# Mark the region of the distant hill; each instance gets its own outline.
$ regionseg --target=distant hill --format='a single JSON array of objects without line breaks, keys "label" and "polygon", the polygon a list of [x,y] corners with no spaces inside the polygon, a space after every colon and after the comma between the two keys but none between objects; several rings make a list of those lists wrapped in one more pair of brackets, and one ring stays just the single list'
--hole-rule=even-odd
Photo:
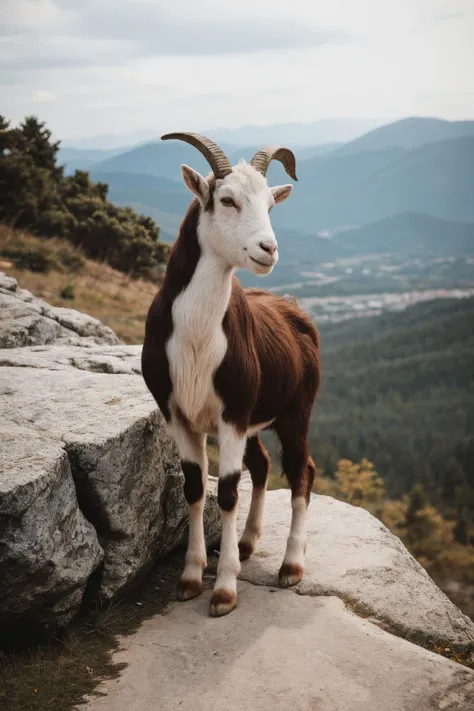
[{"label": "distant hill", "polygon": [[399,213],[416,212],[428,214],[442,219],[474,222],[474,204],[472,187],[474,183],[474,138],[461,138],[424,145],[411,151],[396,148],[355,153],[345,156],[336,152],[301,163],[299,167],[300,180],[290,200],[282,205],[278,214],[278,224],[308,232],[361,225]]},{"label": "distant hill", "polygon": [[71,174],[76,170],[90,170],[96,164],[102,161],[106,160],[127,150],[123,147],[108,150],[86,149],[79,149],[71,147],[67,147],[60,146],[57,157],[58,164],[65,166],[67,174]]},{"label": "distant hill", "polygon": [[312,158],[321,156],[332,152],[344,145],[343,143],[337,142],[331,142],[323,144],[312,146],[296,148],[294,152],[298,161],[301,160],[306,160]]},{"label": "distant hill", "polygon": [[140,146],[100,162],[93,167],[93,173],[132,173],[145,174],[177,181],[181,181],[180,164],[186,163],[206,176],[210,171],[209,165],[202,155],[193,147],[180,141],[155,141]]},{"label": "distant hill", "polygon": [[347,142],[382,124],[383,120],[349,118],[334,118],[305,123],[285,123],[270,125],[248,125],[233,129],[221,128],[207,129],[200,132],[216,141],[242,146],[251,145],[257,145],[261,147],[268,144],[280,143],[289,146],[287,147],[318,145],[337,142]]},{"label": "distant hill", "polygon": [[[256,145],[260,147],[266,144],[283,141],[290,145],[307,146],[331,143],[342,143],[352,140],[366,132],[382,124],[383,120],[348,118],[334,118],[305,123],[286,123],[266,125],[247,125],[235,129],[215,128],[184,127],[183,130],[195,131],[207,136],[218,142],[240,146]],[[156,141],[165,130],[157,129],[144,129],[122,134],[103,134],[77,139],[65,139],[61,142],[64,147],[91,150],[107,150],[133,146],[147,142]]]},{"label": "distant hill", "polygon": [[158,209],[183,217],[192,198],[191,194],[181,181],[176,181],[157,176],[143,174],[122,172],[105,172],[92,170],[93,179],[109,184],[109,197],[115,202],[122,204],[127,204],[134,201],[138,201]]},{"label": "distant hill", "polygon": [[409,150],[430,143],[451,139],[466,137],[474,137],[474,121],[449,121],[433,118],[411,117],[378,127],[353,141],[338,149],[338,155],[347,155],[355,152],[384,149],[392,147],[396,147]]},{"label": "distant hill", "polygon": [[393,255],[402,257],[415,256],[465,256],[474,255],[474,224],[462,223],[435,218],[429,215],[417,213],[404,213],[398,215],[394,215],[366,225],[360,228],[341,232],[334,235],[333,241],[338,244],[347,248],[357,254],[389,253]]}]

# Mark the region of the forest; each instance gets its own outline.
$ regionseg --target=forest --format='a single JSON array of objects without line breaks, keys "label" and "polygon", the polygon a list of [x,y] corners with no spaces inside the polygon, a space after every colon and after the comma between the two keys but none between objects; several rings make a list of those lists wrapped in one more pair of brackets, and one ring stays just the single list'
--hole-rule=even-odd
[{"label": "forest", "polygon": [[[165,261],[169,246],[159,243],[159,228],[150,217],[140,215],[128,207],[119,207],[107,200],[108,186],[102,182],[92,183],[87,172],[77,169],[73,175],[67,176],[57,160],[60,142],[53,142],[51,133],[44,123],[33,116],[26,117],[18,127],[11,127],[5,117],[0,116],[0,221],[12,227],[26,229],[46,239],[50,237],[63,238],[81,249],[87,257],[104,261],[119,270],[134,276],[151,276],[158,265]],[[41,271],[42,267],[41,254],[17,250],[6,255],[18,264]]]}]

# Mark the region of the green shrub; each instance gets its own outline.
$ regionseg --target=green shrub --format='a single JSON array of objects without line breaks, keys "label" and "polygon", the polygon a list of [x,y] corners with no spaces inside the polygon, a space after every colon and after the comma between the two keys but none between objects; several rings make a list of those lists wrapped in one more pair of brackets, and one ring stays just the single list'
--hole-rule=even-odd
[{"label": "green shrub", "polygon": [[85,264],[85,260],[78,254],[71,249],[65,246],[65,247],[59,249],[56,254],[58,259],[59,263],[69,271],[76,272],[81,271]]},{"label": "green shrub", "polygon": [[25,244],[27,245],[7,247],[2,249],[2,256],[8,257],[15,265],[18,269],[26,269],[35,272],[47,273],[51,269],[57,265],[53,256],[43,245],[39,244],[37,246]]},{"label": "green shrub", "polygon": [[74,286],[71,284],[67,284],[60,292],[60,297],[64,299],[71,300],[75,299]]}]

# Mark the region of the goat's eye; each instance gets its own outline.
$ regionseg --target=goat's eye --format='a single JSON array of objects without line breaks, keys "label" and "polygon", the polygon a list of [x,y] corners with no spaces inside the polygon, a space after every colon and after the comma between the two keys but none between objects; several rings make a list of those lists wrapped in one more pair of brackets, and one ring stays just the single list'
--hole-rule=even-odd
[{"label": "goat's eye", "polygon": [[225,206],[231,206],[236,207],[235,203],[233,199],[229,197],[224,197],[222,198],[221,199],[221,203]]}]

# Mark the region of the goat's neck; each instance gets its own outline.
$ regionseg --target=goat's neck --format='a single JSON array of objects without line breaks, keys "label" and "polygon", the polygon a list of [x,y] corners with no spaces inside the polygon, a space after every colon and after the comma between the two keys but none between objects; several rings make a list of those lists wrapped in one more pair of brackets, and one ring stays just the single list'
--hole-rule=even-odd
[{"label": "goat's neck", "polygon": [[182,329],[194,339],[201,340],[209,335],[212,330],[220,326],[228,306],[231,294],[233,269],[212,251],[202,250],[197,236],[200,211],[197,201],[191,205],[181,226],[180,233],[171,253],[164,283],[162,289],[167,298],[166,300],[176,316],[179,310]]},{"label": "goat's neck", "polygon": [[191,280],[176,302],[174,310],[180,310],[180,321],[186,332],[186,336],[196,341],[202,341],[212,336],[213,331],[220,328],[230,301],[232,286],[232,268],[222,262],[216,255],[202,253]]}]

